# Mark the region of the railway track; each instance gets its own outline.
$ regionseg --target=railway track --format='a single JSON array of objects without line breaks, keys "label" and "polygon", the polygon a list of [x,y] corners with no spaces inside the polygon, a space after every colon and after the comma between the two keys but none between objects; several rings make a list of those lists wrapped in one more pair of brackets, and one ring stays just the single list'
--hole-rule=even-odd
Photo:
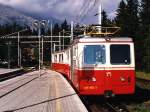
[{"label": "railway track", "polygon": [[125,105],[121,104],[117,103],[119,102],[115,103],[117,102],[106,101],[105,104],[107,108],[110,112],[129,112],[129,111],[126,107]]},{"label": "railway track", "polygon": [[91,97],[87,96],[81,99],[84,99],[82,100],[86,106],[89,111],[90,112],[129,112],[133,111],[132,108],[136,108],[137,103],[138,104],[142,104],[142,103],[150,100],[150,90],[148,89],[142,88],[138,85],[141,85],[143,87],[150,85],[150,80],[148,80],[136,78],[137,86],[136,85],[136,90],[135,94],[131,95],[116,96],[115,98],[111,99],[106,99],[103,97],[97,96],[95,97]]},{"label": "railway track", "polygon": [[28,73],[35,70],[33,69],[35,68],[32,68],[27,70],[21,69],[17,71],[7,73],[3,74],[0,74],[0,82],[3,81],[13,78],[18,76],[22,76],[24,74]]},{"label": "railway track", "polygon": [[86,106],[89,112],[129,112],[129,111],[126,106],[126,105],[121,103],[120,105],[120,102],[112,99],[107,99],[100,97],[102,98],[95,97],[91,98],[93,97],[87,98],[89,97],[84,97],[86,98],[81,98],[84,103]]},{"label": "railway track", "polygon": [[143,79],[139,78],[136,78],[136,82],[137,81],[145,83],[149,83],[150,85],[150,80]]},{"label": "railway track", "polygon": [[[14,91],[26,85],[36,79],[39,78],[39,74],[37,73],[33,73],[35,74],[24,76],[22,77],[24,78],[21,78],[18,80],[14,82],[10,83],[6,85],[1,85],[0,88],[1,91],[5,91],[4,92],[0,94],[0,98],[1,98],[7,95],[12,93]],[[47,72],[45,72],[40,75],[43,75]],[[7,89],[7,90],[4,89],[8,88]]]},{"label": "railway track", "polygon": [[25,73],[25,72],[22,68],[21,70],[13,72],[2,74],[0,76],[0,82],[3,81],[13,78],[17,76],[19,76]]}]

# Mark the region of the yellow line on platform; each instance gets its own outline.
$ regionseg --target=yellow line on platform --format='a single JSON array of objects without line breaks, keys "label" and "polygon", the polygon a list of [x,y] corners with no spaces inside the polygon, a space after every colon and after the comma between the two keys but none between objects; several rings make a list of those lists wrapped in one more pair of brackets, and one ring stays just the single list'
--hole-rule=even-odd
[{"label": "yellow line on platform", "polygon": [[[61,103],[59,99],[57,100],[56,101],[56,112],[63,112],[62,108],[61,107]],[[56,94],[56,98],[60,97],[60,93],[59,92],[57,82],[55,78],[55,84]]]}]

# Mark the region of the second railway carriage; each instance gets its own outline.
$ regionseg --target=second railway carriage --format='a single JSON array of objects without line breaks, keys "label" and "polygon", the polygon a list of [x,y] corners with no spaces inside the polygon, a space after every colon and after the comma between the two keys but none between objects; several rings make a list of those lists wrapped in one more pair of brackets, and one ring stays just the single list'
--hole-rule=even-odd
[{"label": "second railway carriage", "polygon": [[81,95],[101,95],[112,96],[122,94],[133,94],[135,90],[135,71],[134,50],[134,46],[133,42],[131,38],[97,38],[93,38],[89,36],[83,36],[82,38],[76,39],[73,42],[71,46],[67,49],[62,51],[56,52],[52,54],[52,68],[57,71],[63,74],[70,80],[71,80],[74,86]]}]

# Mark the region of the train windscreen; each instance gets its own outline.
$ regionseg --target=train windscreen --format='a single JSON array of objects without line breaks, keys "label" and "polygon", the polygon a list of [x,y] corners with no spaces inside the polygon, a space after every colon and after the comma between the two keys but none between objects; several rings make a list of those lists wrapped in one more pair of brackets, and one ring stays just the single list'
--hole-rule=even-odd
[{"label": "train windscreen", "polygon": [[127,65],[131,63],[130,54],[130,46],[128,45],[111,45],[110,48],[110,60],[111,64],[116,65],[116,64],[119,65],[117,64],[121,65],[119,64]]},{"label": "train windscreen", "polygon": [[84,63],[87,64],[104,64],[106,61],[106,57],[105,46],[103,45],[85,45],[84,48]]}]

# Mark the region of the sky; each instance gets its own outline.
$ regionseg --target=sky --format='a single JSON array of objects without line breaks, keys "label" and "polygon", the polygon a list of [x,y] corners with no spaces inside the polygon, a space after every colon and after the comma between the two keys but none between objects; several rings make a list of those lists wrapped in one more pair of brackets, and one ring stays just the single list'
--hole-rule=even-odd
[{"label": "sky", "polygon": [[[102,7],[107,13],[109,17],[109,18],[113,18],[115,15],[118,5],[121,0],[4,0],[0,0],[0,3],[14,7],[22,11],[34,13],[39,13],[54,17],[58,19],[63,20],[66,18],[67,20],[72,21],[87,23],[92,23],[96,21],[98,17],[93,16],[97,13],[100,2],[101,1]],[[93,1],[97,1],[96,3]]]}]

